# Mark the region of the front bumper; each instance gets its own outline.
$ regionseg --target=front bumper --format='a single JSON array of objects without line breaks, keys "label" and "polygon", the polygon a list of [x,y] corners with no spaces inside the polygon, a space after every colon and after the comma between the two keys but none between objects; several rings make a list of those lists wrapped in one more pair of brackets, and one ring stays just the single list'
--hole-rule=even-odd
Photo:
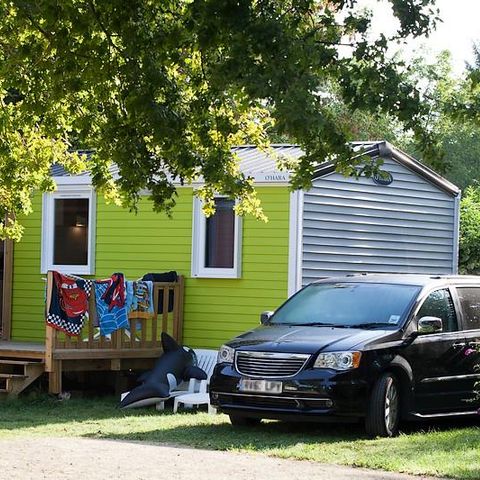
[{"label": "front bumper", "polygon": [[301,371],[293,377],[271,379],[282,381],[282,394],[274,394],[243,392],[239,390],[239,382],[242,377],[231,364],[220,364],[216,367],[210,383],[210,398],[213,405],[225,413],[264,418],[281,419],[330,421],[347,420],[365,417],[369,388],[368,382],[362,379],[358,371],[340,372],[324,369],[306,369]]}]

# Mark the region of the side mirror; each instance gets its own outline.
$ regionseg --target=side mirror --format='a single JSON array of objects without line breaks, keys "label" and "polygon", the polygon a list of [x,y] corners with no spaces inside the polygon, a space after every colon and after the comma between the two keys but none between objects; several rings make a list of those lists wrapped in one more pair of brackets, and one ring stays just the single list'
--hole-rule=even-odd
[{"label": "side mirror", "polygon": [[264,311],[266,312],[262,312],[260,316],[260,322],[262,325],[266,325],[268,324],[271,317],[273,316],[274,312],[272,311]]},{"label": "side mirror", "polygon": [[430,316],[426,316],[418,319],[418,334],[426,334],[439,333],[443,331],[443,326],[441,318]]}]

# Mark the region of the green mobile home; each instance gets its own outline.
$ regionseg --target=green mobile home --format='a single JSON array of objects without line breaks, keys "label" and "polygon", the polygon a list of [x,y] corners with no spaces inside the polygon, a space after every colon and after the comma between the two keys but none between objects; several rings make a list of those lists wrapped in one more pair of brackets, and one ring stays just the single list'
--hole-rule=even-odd
[{"label": "green mobile home", "polygon": [[[178,186],[178,201],[171,218],[153,212],[147,197],[141,199],[138,215],[105,203],[104,199],[93,191],[88,173],[71,177],[58,167],[52,171],[58,187],[55,193],[35,196],[35,212],[24,220],[25,233],[21,242],[15,245],[12,258],[10,244],[5,245],[2,322],[4,341],[43,343],[45,338],[44,308],[46,271],[52,270],[98,278],[108,277],[114,272],[123,272],[128,279],[136,279],[148,272],[176,271],[185,278],[183,309],[183,343],[193,347],[216,348],[233,336],[257,325],[260,312],[274,309],[303,285],[321,277],[363,272],[455,273],[458,245],[458,189],[428,168],[385,142],[373,142],[360,145],[372,155],[382,157],[387,175],[377,178],[345,178],[335,172],[331,165],[320,164],[309,192],[289,192],[289,172],[278,171],[274,160],[250,145],[236,148],[242,171],[254,178],[268,221],[264,223],[250,218],[237,218],[233,212],[233,202],[224,198],[216,199],[217,213],[208,219],[203,216],[200,201],[194,196],[195,186]],[[275,145],[276,154],[297,157],[302,153],[298,147],[290,145]]]},{"label": "green mobile home", "polygon": [[[141,201],[138,215],[105,203],[101,196],[91,195],[88,200],[91,204],[89,243],[91,268],[77,270],[73,264],[64,271],[58,263],[52,269],[99,278],[107,278],[114,272],[123,272],[128,279],[136,279],[148,272],[160,272],[174,270],[185,276],[184,323],[184,342],[191,346],[216,347],[227,337],[252,326],[250,316],[257,318],[262,307],[273,308],[285,299],[287,294],[288,240],[288,216],[289,194],[286,186],[260,187],[259,191],[270,221],[265,225],[247,217],[240,222],[243,235],[240,255],[244,258],[237,278],[196,278],[191,273],[194,202],[193,188],[180,188],[178,200],[172,219],[153,212],[149,200]],[[25,236],[19,244],[15,245],[11,336],[14,340],[43,341],[45,334],[43,313],[45,282],[41,279],[54,263],[46,264],[41,270],[42,201],[38,199],[35,213],[27,219]],[[50,196],[55,199],[70,198],[70,195],[90,195],[88,188],[67,188],[59,182],[58,191]],[[66,249],[65,256],[69,255],[73,241],[58,247]]]}]

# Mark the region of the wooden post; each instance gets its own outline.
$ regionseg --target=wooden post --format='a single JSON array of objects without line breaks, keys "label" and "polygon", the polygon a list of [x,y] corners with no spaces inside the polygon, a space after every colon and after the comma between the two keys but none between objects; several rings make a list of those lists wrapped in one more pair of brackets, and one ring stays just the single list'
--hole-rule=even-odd
[{"label": "wooden post", "polygon": [[183,319],[184,297],[184,278],[181,274],[178,278],[178,295],[179,296],[175,295],[175,300],[178,297],[178,302],[176,306],[177,308],[173,310],[176,314],[174,318],[176,317],[176,333],[175,337],[178,343],[182,344],[183,338]]},{"label": "wooden post", "polygon": [[119,358],[115,358],[110,361],[110,367],[112,371],[120,371],[121,369],[121,359]]},{"label": "wooden post", "polygon": [[[45,368],[46,372],[53,372],[54,368],[53,362],[56,339],[56,330],[50,326],[46,324],[45,356]],[[45,319],[47,315],[50,307],[53,286],[53,272],[49,271],[47,274],[47,287],[46,296]]]},{"label": "wooden post", "polygon": [[159,288],[153,283],[153,299],[154,303],[153,308],[154,312],[151,321],[152,321],[151,328],[151,347],[154,348],[157,346],[159,337],[158,328],[158,311],[157,313],[158,308]]},{"label": "wooden post", "polygon": [[[168,332],[168,320],[169,300],[170,290],[169,286],[165,286],[163,287],[162,288],[163,295],[162,316],[162,331],[169,333]],[[174,338],[175,337],[175,333],[173,333]]]},{"label": "wooden post", "polygon": [[122,343],[123,329],[116,331],[112,333],[111,338],[112,348],[116,350],[121,350],[122,348]]},{"label": "wooden post", "polygon": [[136,347],[136,343],[137,329],[136,331],[137,324],[137,320],[136,318],[130,320],[130,346],[131,348],[135,348]]},{"label": "wooden post", "polygon": [[61,393],[62,389],[62,362],[59,360],[55,360],[52,365],[52,369],[49,373],[49,394],[57,394]]},{"label": "wooden post", "polygon": [[89,349],[92,349],[94,345],[94,316],[96,315],[94,290],[93,288],[89,300],[89,311],[87,327],[88,328],[87,332],[88,338],[87,345]]},{"label": "wooden post", "polygon": [[[59,394],[62,390],[62,362],[54,359],[57,336],[57,330],[46,324],[45,360],[45,371],[48,372],[49,382],[49,394]],[[46,304],[45,316],[47,316],[50,306],[53,289],[53,272],[50,270],[47,274],[47,281]]]},{"label": "wooden post", "polygon": [[4,240],[4,264],[2,302],[1,320],[2,328],[2,340],[10,340],[11,336],[11,317],[13,277],[13,240]]}]

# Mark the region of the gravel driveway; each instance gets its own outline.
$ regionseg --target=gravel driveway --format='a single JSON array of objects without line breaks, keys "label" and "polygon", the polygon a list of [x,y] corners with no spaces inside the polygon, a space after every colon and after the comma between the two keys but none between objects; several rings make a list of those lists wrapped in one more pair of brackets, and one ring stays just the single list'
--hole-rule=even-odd
[{"label": "gravel driveway", "polygon": [[120,441],[74,438],[54,438],[33,437],[0,440],[0,478],[8,480],[138,480],[176,479],[187,480],[224,479],[245,480],[331,480],[403,480],[427,478],[320,464],[308,461],[286,460],[257,455],[193,449],[170,446]]}]

